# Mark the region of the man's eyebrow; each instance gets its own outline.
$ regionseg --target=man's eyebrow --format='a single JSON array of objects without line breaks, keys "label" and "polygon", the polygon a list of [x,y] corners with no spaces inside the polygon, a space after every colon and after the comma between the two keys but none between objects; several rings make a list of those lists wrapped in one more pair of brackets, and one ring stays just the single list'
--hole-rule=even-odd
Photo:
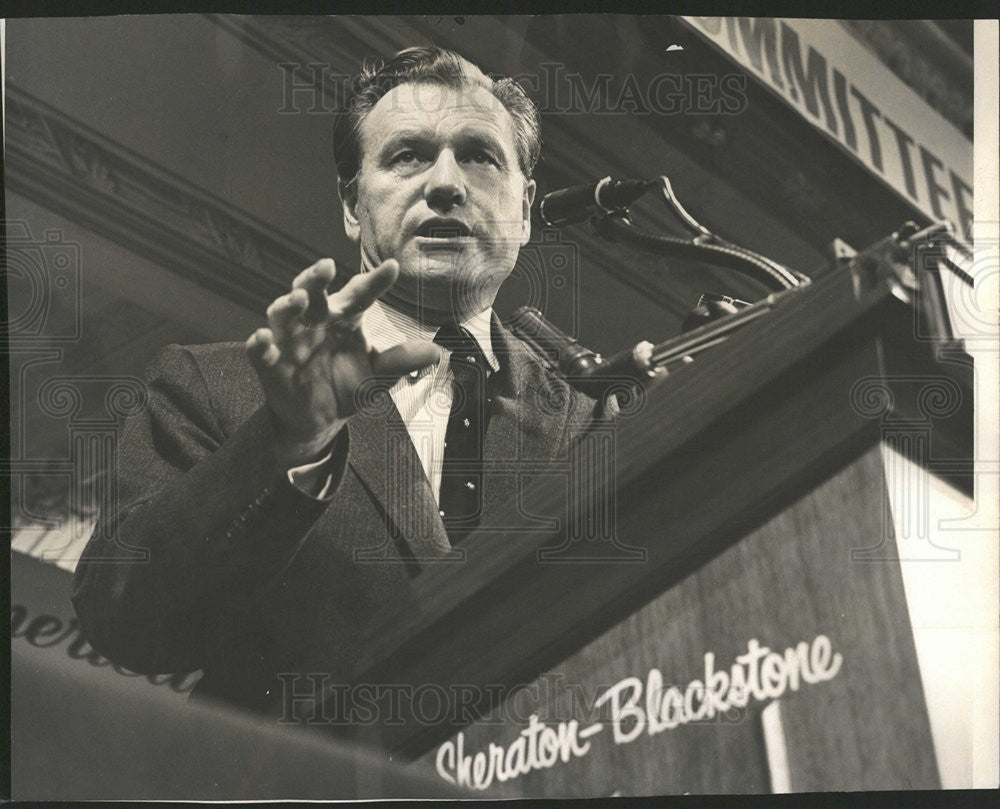
[{"label": "man's eyebrow", "polygon": [[485,146],[502,151],[503,149],[503,144],[502,140],[491,133],[477,130],[466,130],[458,133],[457,138],[464,143],[463,145],[467,144],[481,146]]},{"label": "man's eyebrow", "polygon": [[[456,132],[454,136],[457,144],[466,149],[470,148],[482,148],[491,150],[505,165],[508,161],[503,139],[488,130],[466,128]],[[414,127],[395,131],[389,135],[377,150],[377,154],[383,158],[400,147],[411,147],[424,146],[435,138],[433,131],[422,127]]]},{"label": "man's eyebrow", "polygon": [[406,146],[419,145],[427,142],[429,138],[429,134],[428,130],[421,128],[410,129],[397,131],[390,134],[380,147],[379,153],[383,154],[401,146]]},{"label": "man's eyebrow", "polygon": [[505,166],[509,160],[504,139],[498,137],[491,132],[479,130],[464,130],[457,134],[456,138],[463,148],[483,148],[491,151]]}]

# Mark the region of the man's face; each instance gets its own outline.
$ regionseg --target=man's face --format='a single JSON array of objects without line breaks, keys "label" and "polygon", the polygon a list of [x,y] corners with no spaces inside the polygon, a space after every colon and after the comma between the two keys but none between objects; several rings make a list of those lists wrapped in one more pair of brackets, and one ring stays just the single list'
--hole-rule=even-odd
[{"label": "man's face", "polygon": [[369,270],[390,257],[399,260],[400,278],[385,297],[389,302],[430,322],[456,321],[488,308],[514,266],[519,249],[530,237],[530,209],[536,185],[521,174],[514,144],[514,121],[504,106],[482,86],[453,89],[434,84],[402,84],[383,96],[362,122],[360,134],[362,154],[361,168],[355,191],[344,196],[345,226],[351,239],[360,243],[364,267]]}]

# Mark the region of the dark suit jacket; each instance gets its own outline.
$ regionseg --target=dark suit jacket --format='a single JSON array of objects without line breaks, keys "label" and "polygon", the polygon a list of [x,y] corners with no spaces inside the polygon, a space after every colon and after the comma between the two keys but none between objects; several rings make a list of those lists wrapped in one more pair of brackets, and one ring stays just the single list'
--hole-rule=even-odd
[{"label": "dark suit jacket", "polygon": [[[405,607],[412,600],[411,581],[427,563],[451,549],[433,495],[401,418],[387,394],[373,395],[370,407],[355,414],[335,441],[332,465],[337,486],[332,502],[316,502],[293,487],[276,470],[272,419],[258,381],[240,343],[166,348],[150,366],[148,408],[125,424],[114,483],[119,508],[102,516],[75,573],[73,598],[83,631],[98,652],[134,671],[144,673],[205,670],[198,689],[261,710],[274,711],[278,672],[322,672],[343,683],[363,650],[366,630],[378,611]],[[600,415],[600,405],[553,376],[494,318],[494,346],[502,367],[491,383],[493,403],[484,450],[489,463],[564,458],[570,437]],[[520,482],[510,471],[490,472],[488,463],[483,486],[483,527],[491,525],[516,506]]]}]

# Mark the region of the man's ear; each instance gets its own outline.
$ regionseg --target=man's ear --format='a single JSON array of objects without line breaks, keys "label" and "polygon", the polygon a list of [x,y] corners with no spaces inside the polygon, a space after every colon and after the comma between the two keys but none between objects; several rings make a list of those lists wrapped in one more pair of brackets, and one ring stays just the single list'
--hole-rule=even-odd
[{"label": "man's ear", "polygon": [[351,241],[357,243],[360,236],[360,225],[356,214],[357,198],[357,177],[353,181],[346,183],[342,180],[338,180],[338,192],[343,208],[345,233]]},{"label": "man's ear", "polygon": [[531,232],[531,210],[536,190],[536,184],[534,180],[526,181],[522,203],[522,237],[521,246],[525,245],[530,240]]}]

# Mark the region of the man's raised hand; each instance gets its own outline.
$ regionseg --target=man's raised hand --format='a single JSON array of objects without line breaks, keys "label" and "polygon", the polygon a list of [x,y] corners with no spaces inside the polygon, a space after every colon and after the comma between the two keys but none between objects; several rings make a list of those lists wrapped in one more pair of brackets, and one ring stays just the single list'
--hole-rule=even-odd
[{"label": "man's raised hand", "polygon": [[279,464],[289,468],[316,459],[356,409],[358,389],[371,377],[395,378],[438,361],[440,349],[429,341],[404,343],[379,353],[369,346],[360,328],[361,314],[395,283],[400,268],[394,259],[387,260],[372,271],[356,275],[335,294],[326,295],[336,272],[334,261],[323,258],[294,278],[291,291],[275,300],[267,309],[268,327],[256,330],[246,341],[246,352],[260,379],[268,404],[276,418]]}]

